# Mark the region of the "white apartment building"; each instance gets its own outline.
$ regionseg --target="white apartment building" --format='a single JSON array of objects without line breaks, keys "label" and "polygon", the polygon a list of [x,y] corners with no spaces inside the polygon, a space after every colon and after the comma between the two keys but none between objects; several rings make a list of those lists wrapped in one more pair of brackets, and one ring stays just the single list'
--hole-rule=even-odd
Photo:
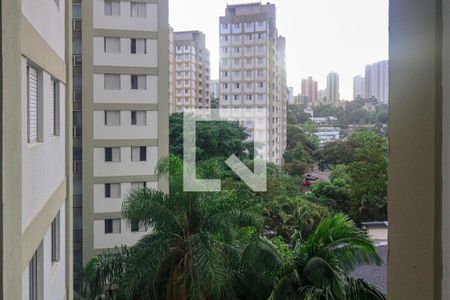
[{"label": "white apartment building", "polygon": [[389,92],[389,65],[388,60],[384,60],[370,65],[367,65],[365,69],[365,98],[369,98],[374,97],[381,103],[388,104]]},{"label": "white apartment building", "polygon": [[[267,156],[268,161],[278,164],[283,164],[283,156],[286,146],[286,113],[287,91],[285,57],[285,39],[278,35],[276,24],[276,8],[274,4],[250,3],[252,4],[228,5],[224,16],[220,17],[220,66],[219,105],[223,108],[244,108],[267,109],[267,139],[269,143]],[[246,126],[250,135],[250,139],[259,136],[262,132],[253,132],[252,126]]]},{"label": "white apartment building", "polygon": [[176,112],[182,112],[186,109],[201,108],[209,108],[211,99],[210,90],[210,54],[205,44],[205,35],[199,31],[184,31],[182,32],[174,32],[172,44],[174,48],[172,62],[173,76],[172,81],[174,86],[172,91],[173,97],[170,107],[171,113]]},{"label": "white apartment building", "polygon": [[168,155],[169,79],[169,43],[168,0],[148,1],[125,1],[93,0],[82,2],[83,19],[82,26],[83,61],[82,86],[82,122],[83,128],[82,151],[82,173],[83,265],[87,263],[92,256],[121,245],[133,245],[147,233],[140,228],[139,224],[130,224],[122,218],[121,209],[124,197],[131,189],[145,187],[168,191],[167,182],[157,176],[155,168],[159,159]]},{"label": "white apartment building", "polygon": [[1,6],[2,41],[0,47],[2,55],[1,79],[1,140],[0,148],[2,166],[1,187],[1,236],[0,240],[1,248],[0,299],[8,299],[40,300],[47,299],[72,299],[72,249],[71,154],[71,94],[69,89],[71,84],[70,62],[71,42],[70,21],[71,1],[57,0],[3,0]]},{"label": "white apartment building", "polygon": [[329,104],[338,104],[336,103],[340,100],[339,81],[339,75],[335,72],[333,71],[327,75],[327,97],[326,102]]},{"label": "white apartment building", "polygon": [[353,78],[353,98],[356,99],[359,97],[364,98],[365,96],[365,79],[363,76],[359,75],[358,75]]}]

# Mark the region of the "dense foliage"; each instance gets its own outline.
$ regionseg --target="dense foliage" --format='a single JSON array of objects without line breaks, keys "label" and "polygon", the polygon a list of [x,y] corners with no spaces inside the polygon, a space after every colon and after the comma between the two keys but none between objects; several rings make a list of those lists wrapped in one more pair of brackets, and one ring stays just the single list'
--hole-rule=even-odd
[{"label": "dense foliage", "polygon": [[357,222],[387,220],[387,139],[376,134],[370,131],[361,131],[351,135],[346,142],[337,142],[329,144],[320,151],[321,163],[325,163],[326,165],[333,166],[329,182],[319,182],[312,187],[312,194],[308,195],[308,199],[327,206],[335,210],[347,213]]},{"label": "dense foliage", "polygon": [[[173,114],[170,120],[170,156],[158,164],[158,176],[168,176],[170,190],[168,194],[149,189],[133,190],[125,198],[122,209],[124,218],[149,232],[134,246],[118,248],[93,258],[85,268],[85,299],[201,300],[230,299],[254,300],[279,299],[320,300],[324,299],[369,300],[384,300],[386,296],[376,288],[363,280],[349,277],[355,268],[365,264],[380,264],[381,260],[373,244],[354,222],[382,218],[386,209],[386,154],[387,140],[371,132],[359,132],[350,136],[346,142],[334,143],[319,150],[317,138],[313,135],[315,124],[288,125],[288,144],[283,169],[270,163],[267,167],[267,192],[254,192],[231,171],[222,161],[232,154],[238,155],[252,171],[251,146],[246,143],[247,133],[238,123],[220,122],[199,122],[197,126],[197,177],[222,179],[222,191],[217,193],[187,192],[183,190],[182,136],[183,118],[181,114]],[[314,184],[309,193],[305,193],[302,175],[319,162],[332,168],[330,180]],[[347,213],[354,221],[344,215],[336,212]]]},{"label": "dense foliage", "polygon": [[[248,158],[248,156],[253,150],[253,146],[245,141],[248,135],[243,127],[236,122],[197,122],[196,127],[196,135],[197,161],[207,160],[211,158],[227,158],[233,154],[240,158]],[[183,158],[183,114],[178,113],[170,115],[170,154]]]}]

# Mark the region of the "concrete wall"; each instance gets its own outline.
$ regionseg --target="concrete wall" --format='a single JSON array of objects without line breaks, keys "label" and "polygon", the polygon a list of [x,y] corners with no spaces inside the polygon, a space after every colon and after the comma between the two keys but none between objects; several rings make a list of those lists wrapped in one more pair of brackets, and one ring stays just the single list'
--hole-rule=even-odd
[{"label": "concrete wall", "polygon": [[[94,184],[94,213],[113,213],[120,212],[122,207],[123,200],[126,196],[131,190],[131,183],[121,183],[121,198],[104,198],[105,192],[104,184]],[[158,182],[146,182],[147,188],[158,189]]]},{"label": "concrete wall", "polygon": [[104,177],[113,176],[131,176],[150,175],[154,175],[158,158],[158,147],[147,147],[147,161],[141,162],[131,162],[131,147],[121,147],[121,162],[105,162],[104,155],[105,153],[104,148],[94,148],[94,176]]},{"label": "concrete wall", "polygon": [[434,300],[441,299],[441,188],[442,181],[441,170],[441,124],[442,102],[441,79],[441,45],[442,33],[441,0],[390,0],[390,63],[389,67],[390,87],[389,104],[390,114],[389,133],[390,137],[388,202],[389,220],[388,294],[389,299],[400,300],[421,299]]},{"label": "concrete wall", "polygon": [[65,0],[22,0],[22,13],[39,33],[42,37],[58,55],[63,61],[65,57]]},{"label": "concrete wall", "polygon": [[[51,227],[48,228],[43,238],[43,277],[39,280],[43,280],[44,294],[43,299],[65,299],[65,274],[66,270],[65,241],[65,230],[64,230],[66,222],[65,215],[65,204],[61,207],[60,214],[61,235],[60,244],[60,262],[52,262],[51,249]],[[29,270],[28,265],[22,274],[22,300],[29,300]]]},{"label": "concrete wall", "polygon": [[147,3],[147,18],[134,18],[130,17],[130,1],[120,1],[120,8],[121,12],[120,16],[104,16],[104,0],[93,0],[93,22],[94,28],[103,29],[132,30],[140,31],[144,30],[153,31],[158,31],[158,11],[157,4]]},{"label": "concrete wall", "polygon": [[147,77],[147,81],[146,90],[131,90],[131,76],[127,74],[121,74],[121,90],[104,90],[104,74],[94,74],[94,102],[97,103],[153,103],[158,103],[158,77],[149,75]]},{"label": "concrete wall", "polygon": [[60,83],[60,136],[52,136],[52,130],[50,122],[50,112],[49,108],[50,102],[50,93],[51,75],[42,70],[42,109],[43,131],[42,142],[31,144],[27,144],[27,103],[26,72],[27,62],[26,58],[22,57],[22,142],[22,182],[27,183],[22,186],[22,230],[24,231],[44,206],[46,202],[65,178],[65,133],[64,129],[65,119],[65,88],[64,84]]},{"label": "concrete wall", "polygon": [[130,226],[126,220],[122,219],[121,222],[121,234],[105,234],[105,225],[104,220],[94,220],[93,232],[94,238],[94,248],[97,250],[104,250],[116,247],[117,246],[124,245],[131,246],[137,243],[142,237],[150,232],[131,232]]},{"label": "concrete wall", "polygon": [[147,54],[131,54],[131,38],[120,38],[120,45],[121,49],[120,53],[104,53],[104,37],[94,37],[94,64],[104,66],[120,66],[143,67],[157,67],[158,62],[157,61],[157,41],[150,39],[146,39]]},{"label": "concrete wall", "polygon": [[120,126],[105,126],[105,111],[94,111],[94,138],[98,140],[109,139],[158,139],[158,113],[155,111],[147,111],[146,116],[147,126],[141,126],[131,125],[131,111],[122,110],[120,113]]}]

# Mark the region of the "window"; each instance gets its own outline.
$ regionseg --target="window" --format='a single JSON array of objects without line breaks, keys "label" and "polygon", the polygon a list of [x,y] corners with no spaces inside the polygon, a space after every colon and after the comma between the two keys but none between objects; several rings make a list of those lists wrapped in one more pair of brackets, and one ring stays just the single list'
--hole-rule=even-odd
[{"label": "window", "polygon": [[146,111],[131,111],[131,125],[141,126],[145,126],[147,122],[146,121]]},{"label": "window", "polygon": [[146,7],[146,3],[144,3],[130,2],[130,15],[131,17],[146,18],[147,14]]},{"label": "window", "polygon": [[77,3],[76,4],[72,4],[72,14],[73,18],[81,18],[82,16],[81,4]]},{"label": "window", "polygon": [[131,54],[145,54],[147,53],[146,44],[146,40],[144,39],[140,39],[132,38],[131,41]]},{"label": "window", "polygon": [[120,16],[120,1],[105,0],[104,3],[105,7],[104,8],[104,12],[105,16]]},{"label": "window", "polygon": [[115,148],[107,147],[109,148],[105,148],[105,162],[120,162],[120,148],[116,147]]},{"label": "window", "polygon": [[120,75],[118,74],[105,74],[104,77],[104,86],[105,90],[120,90],[121,88]]},{"label": "window", "polygon": [[56,216],[51,225],[51,248],[52,262],[59,262],[60,260],[60,242],[61,244],[60,235],[60,213],[59,210]]},{"label": "window", "polygon": [[104,185],[105,189],[105,198],[121,198],[121,184],[119,183],[111,183],[113,184],[108,183]]},{"label": "window", "polygon": [[105,234],[117,234],[121,233],[121,219],[105,219]]},{"label": "window", "polygon": [[131,75],[131,89],[138,90],[145,90],[146,88],[146,75]]},{"label": "window", "polygon": [[240,83],[235,83],[235,88],[238,89],[240,88]]},{"label": "window", "polygon": [[119,53],[121,52],[120,47],[120,38],[116,37],[104,37],[104,52],[107,53]]},{"label": "window", "polygon": [[264,83],[263,82],[259,82],[258,85],[259,88],[264,88]]},{"label": "window", "polygon": [[147,159],[147,147],[143,146],[139,147],[131,147],[131,160],[134,162],[139,162],[146,161]]},{"label": "window", "polygon": [[132,183],[131,184],[131,189],[133,189],[133,190],[146,188],[146,182],[134,182]]},{"label": "window", "polygon": [[43,280],[42,282],[43,274],[43,249],[42,242],[41,243],[31,259],[29,263],[29,300],[36,300],[43,299]]},{"label": "window", "polygon": [[27,65],[27,133],[28,143],[38,142],[39,122],[38,118],[39,110],[39,103],[38,99],[39,91],[39,75],[37,69]]},{"label": "window", "polygon": [[131,222],[131,232],[139,232],[140,226],[140,222],[135,220],[134,220],[132,221]]},{"label": "window", "polygon": [[59,136],[60,134],[60,109],[59,88],[59,82],[56,80],[52,79],[51,81],[50,92],[50,124],[52,131],[52,135],[55,136]]},{"label": "window", "polygon": [[81,55],[82,53],[82,39],[80,38],[73,38],[73,42],[72,46],[73,50],[73,55]]},{"label": "window", "polygon": [[105,126],[120,126],[120,111],[105,111]]}]

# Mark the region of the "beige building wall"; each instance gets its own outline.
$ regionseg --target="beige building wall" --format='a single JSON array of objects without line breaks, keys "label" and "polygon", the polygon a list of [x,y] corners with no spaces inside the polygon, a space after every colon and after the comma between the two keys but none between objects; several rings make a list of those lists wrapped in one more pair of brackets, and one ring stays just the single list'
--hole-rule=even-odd
[{"label": "beige building wall", "polygon": [[[251,3],[253,4],[228,5],[224,16],[220,17],[220,65],[219,106],[225,108],[242,108],[267,109],[267,138],[269,145],[267,156],[269,161],[279,165],[283,163],[283,156],[286,146],[286,112],[287,92],[285,54],[286,40],[278,35],[276,24],[276,5],[270,4]],[[252,128],[247,126],[251,139],[259,137],[264,132],[253,132]]]},{"label": "beige building wall", "polygon": [[0,46],[2,55],[1,68],[1,144],[0,149],[2,170],[0,187],[1,213],[0,255],[1,259],[0,299],[36,299],[29,296],[34,293],[37,299],[72,299],[72,246],[71,151],[71,68],[67,63],[71,58],[71,1],[39,0],[6,0],[1,3],[1,13],[2,35]]},{"label": "beige building wall", "polygon": [[126,195],[130,190],[144,186],[167,191],[167,181],[156,176],[156,166],[159,159],[168,155],[169,77],[169,43],[168,0],[114,1],[114,9],[109,6],[112,1],[98,0],[83,2],[82,42],[83,46],[82,100],[83,136],[82,144],[83,162],[82,174],[83,220],[83,265],[87,263],[92,256],[121,245],[133,245],[147,232],[132,229],[131,225],[121,216],[121,206]]},{"label": "beige building wall", "polygon": [[173,37],[172,59],[171,59],[173,74],[172,80],[173,86],[171,91],[173,95],[170,104],[170,109],[171,113],[184,111],[185,109],[204,108],[209,108],[211,99],[210,74],[210,55],[209,51],[206,47],[205,42],[206,37],[202,32],[196,31],[185,31],[181,32],[174,32]]}]

